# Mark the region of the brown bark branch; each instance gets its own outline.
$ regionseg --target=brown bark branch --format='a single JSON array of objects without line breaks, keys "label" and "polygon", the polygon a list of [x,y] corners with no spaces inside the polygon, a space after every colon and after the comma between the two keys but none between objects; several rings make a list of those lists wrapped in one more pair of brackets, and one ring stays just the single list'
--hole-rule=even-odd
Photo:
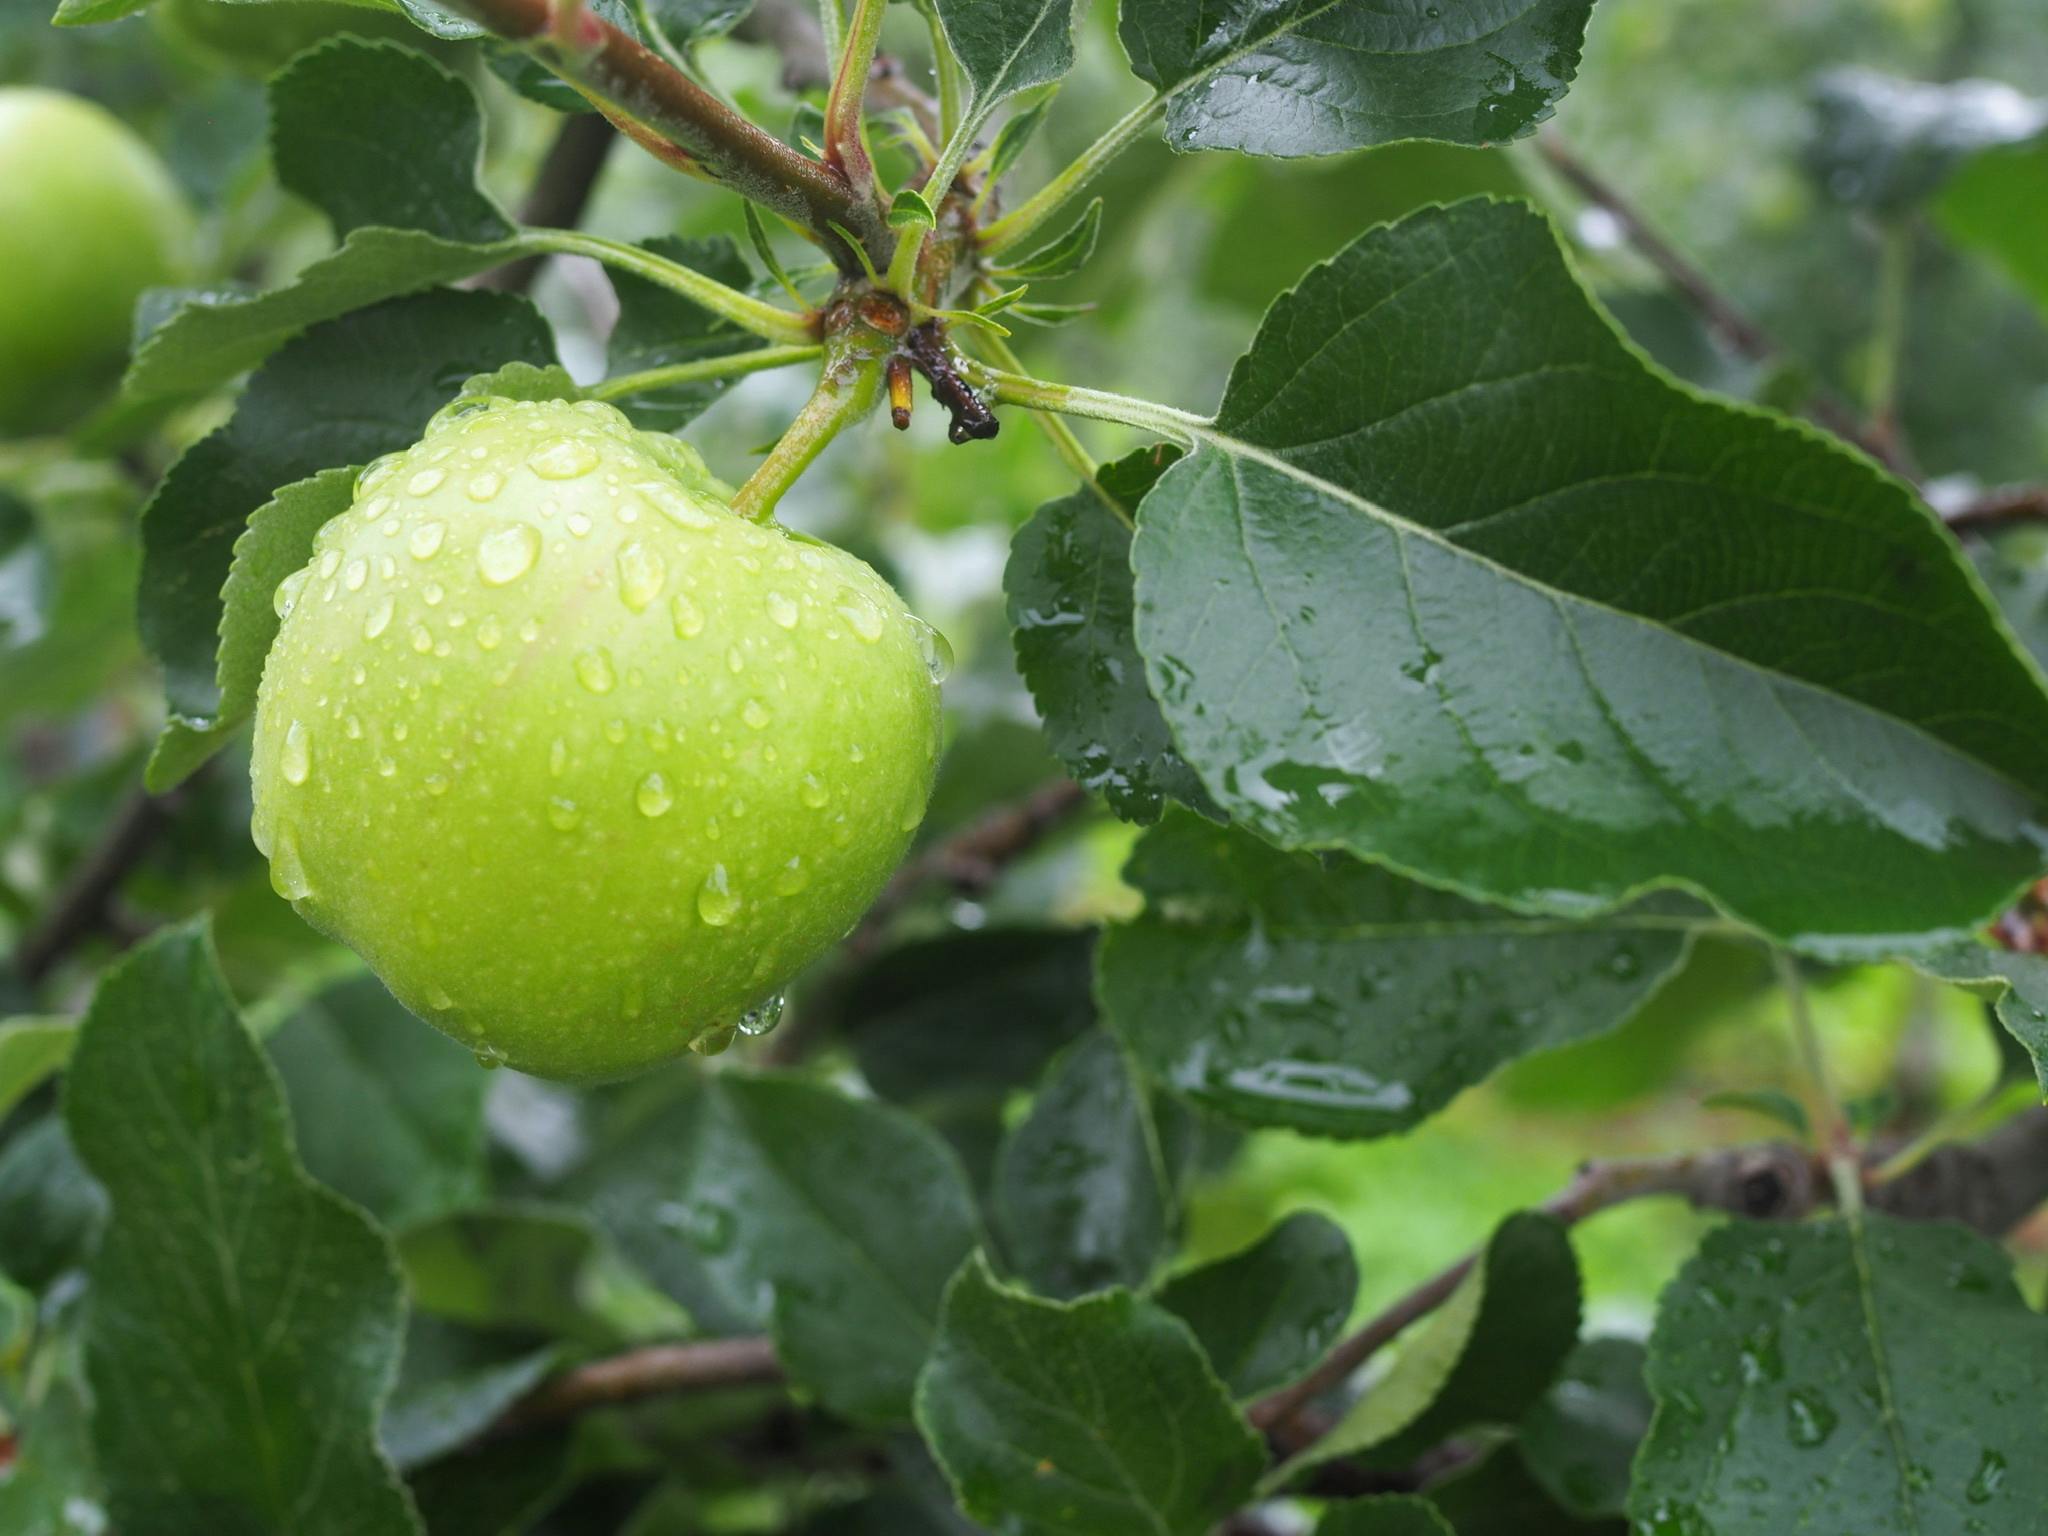
[{"label": "brown bark branch", "polygon": [[779,1383],[785,1378],[770,1341],[764,1337],[738,1337],[649,1346],[580,1366],[548,1380],[511,1407],[487,1432],[492,1436],[516,1433],[593,1410],[666,1394]]},{"label": "brown bark branch", "polygon": [[[1780,1142],[1654,1159],[1588,1163],[1564,1190],[1539,1208],[1569,1226],[1619,1204],[1654,1195],[1675,1195],[1700,1210],[1721,1211],[1749,1219],[1783,1221],[1802,1219],[1831,1203],[1832,1191],[1824,1164],[1809,1150]],[[2048,1108],[2020,1114],[1981,1142],[1940,1147],[1896,1178],[1870,1186],[1865,1196],[1868,1207],[1912,1220],[1952,1219],[1994,1236],[2009,1230],[2048,1198]],[[1314,1440],[1325,1426],[1305,1424],[1304,1409],[1348,1380],[1374,1354],[1446,1301],[1478,1260],[1476,1252],[1432,1276],[1344,1339],[1307,1376],[1255,1402],[1249,1417],[1290,1455]]]},{"label": "brown bark branch", "polygon": [[[1701,317],[1708,327],[1739,355],[1759,364],[1774,364],[1785,355],[1779,344],[1670,242],[1617,189],[1593,172],[1553,130],[1538,134],[1535,147],[1552,169],[1588,202],[1602,209],[1616,221],[1629,243]],[[1814,420],[1896,472],[1906,471],[1893,443],[1861,421],[1834,396],[1816,388],[1804,404]]]},{"label": "brown bark branch", "polygon": [[1998,488],[1987,492],[1962,506],[1943,513],[1943,520],[1950,529],[1958,534],[1988,532],[2010,524],[2034,521],[2048,521],[2048,485],[2019,485]]},{"label": "brown bark branch", "polygon": [[137,789],[117,808],[96,845],[74,867],[41,920],[24,935],[11,958],[16,974],[30,986],[42,981],[77,944],[108,926],[110,901],[127,878],[142,861],[170,819],[176,796],[156,797]]},{"label": "brown bark branch", "polygon": [[844,178],[758,127],[619,29],[583,11],[576,20],[581,32],[577,46],[566,46],[557,29],[558,13],[552,0],[454,0],[460,11],[504,39],[528,45],[564,78],[686,152],[707,176],[810,231],[852,273],[862,269],[831,226],[843,226],[866,246],[871,260],[885,263],[893,246],[874,199],[858,194]]},{"label": "brown bark branch", "polygon": [[[578,113],[565,118],[521,209],[521,223],[535,227],[573,229],[580,224],[598,178],[619,136],[608,121],[596,113]],[[476,287],[521,294],[529,289],[546,257],[535,255],[519,259],[478,278]]]}]

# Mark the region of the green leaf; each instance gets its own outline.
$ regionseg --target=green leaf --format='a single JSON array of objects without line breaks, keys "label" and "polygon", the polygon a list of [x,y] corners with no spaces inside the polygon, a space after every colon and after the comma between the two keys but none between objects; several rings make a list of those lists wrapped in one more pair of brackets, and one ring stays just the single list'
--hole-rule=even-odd
[{"label": "green leaf", "polygon": [[[411,444],[464,377],[513,357],[552,361],[552,334],[528,301],[500,293],[438,292],[393,300],[321,325],[285,347],[252,378],[230,422],[187,450],[165,478],[143,514],[144,577],[139,617],[145,643],[164,669],[166,694],[180,722],[207,731],[226,723],[224,682],[244,711],[275,624],[260,617],[276,585],[261,582],[289,559],[340,492],[332,478],[302,488],[293,484],[334,466],[359,464]],[[234,583],[235,621],[227,637],[224,596],[238,548],[250,561],[242,582]],[[294,492],[242,543],[252,515],[288,484]]]},{"label": "green leaf", "polygon": [[340,237],[366,225],[415,229],[453,241],[482,244],[504,239],[514,231],[510,221],[476,183],[484,132],[478,100],[469,84],[420,52],[399,44],[342,35],[300,53],[270,83],[271,157],[280,184],[323,209]]},{"label": "green leaf", "polygon": [[1243,1401],[1285,1385],[1306,1372],[1336,1341],[1355,1304],[1359,1272],[1347,1237],[1333,1222],[1315,1213],[1299,1212],[1282,1220],[1254,1245],[1232,1256],[1175,1276],[1157,1294],[1158,1303],[1187,1322],[1235,1399]]},{"label": "green leaf", "polygon": [[1262,1442],[1238,1414],[1183,1323],[1157,1306],[1121,1290],[1065,1304],[1039,1301],[999,1286],[983,1257],[975,1255],[948,1286],[937,1341],[917,1387],[918,1424],[970,1517],[1005,1529],[1060,1532],[1075,1536],[1199,1536],[1247,1497],[1264,1459]]},{"label": "green leaf", "polygon": [[1038,249],[1014,262],[1007,263],[997,270],[1010,277],[1050,281],[1069,276],[1081,269],[1093,254],[1099,235],[1104,204],[1100,197],[1092,200],[1083,214],[1073,225]]},{"label": "green leaf", "polygon": [[290,1103],[300,1152],[309,1172],[389,1225],[406,1225],[479,1201],[484,1195],[484,1102],[488,1076],[467,1050],[413,1018],[374,977],[364,974],[333,984],[298,1010],[268,1042]]},{"label": "green leaf", "polygon": [[16,1133],[0,1151],[0,1270],[29,1290],[42,1291],[84,1261],[98,1237],[106,1212],[106,1195],[79,1161],[61,1118],[54,1113]]},{"label": "green leaf", "polygon": [[1012,113],[1000,127],[990,147],[986,178],[989,184],[1000,182],[1016,162],[1042,124],[1056,95],[1055,87]]},{"label": "green leaf", "polygon": [[368,228],[353,231],[334,253],[305,267],[292,282],[257,296],[208,293],[189,300],[152,333],[136,351],[122,386],[123,403],[131,407],[203,394],[261,362],[292,336],[321,322],[386,300],[476,275],[518,257],[524,249],[517,237],[482,245],[456,243],[420,231]]},{"label": "green leaf", "polygon": [[1697,395],[1646,365],[1584,296],[1544,219],[1523,206],[1478,200],[1423,211],[1363,237],[1276,303],[1228,386],[1213,447],[1171,468],[1142,506],[1134,549],[1137,642],[1176,742],[1229,815],[1282,847],[1340,848],[1525,912],[1588,913],[1659,882],[1690,885],[1752,924],[1794,941],[1967,929],[2038,872],[2048,778],[2048,696],[1942,530],[1901,484],[1804,427]]},{"label": "green leaf", "polygon": [[1980,151],[2036,139],[2048,128],[2048,102],[2030,99],[2007,84],[1982,78],[1933,83],[1901,78],[1863,67],[1831,70],[1821,78],[1815,92],[1814,137],[1807,156],[1818,181],[1836,201],[1893,215],[1926,199],[1961,161]]},{"label": "green leaf", "polygon": [[1148,901],[1138,921],[1110,929],[1098,952],[1099,992],[1107,1018],[1149,1072],[1205,1107],[1248,1123],[1336,1136],[1377,1136],[1414,1125],[1509,1059],[1605,1032],[1623,1022],[1682,961],[1694,916],[1680,903],[1645,904],[1595,925],[1520,916],[1425,887],[1382,868],[1339,857],[1283,854],[1245,833],[1176,812],[1140,840],[1125,875]]},{"label": "green leaf", "polygon": [[[224,1530],[290,1530],[297,1536],[418,1532],[411,1505],[375,1445],[374,1424],[397,1362],[404,1301],[388,1242],[361,1213],[308,1178],[297,1164],[279,1086],[222,983],[203,925],[186,925],[153,938],[106,973],[83,1023],[67,1083],[66,1116],[81,1157],[108,1192],[113,1210],[94,1263],[85,1356],[96,1406],[95,1437],[114,1527],[165,1536],[217,1536]],[[197,1401],[206,1412],[167,1412],[167,1405]]]},{"label": "green leaf", "polygon": [[1428,1500],[1410,1496],[1379,1496],[1348,1501],[1332,1506],[1315,1528],[1315,1536],[1456,1536],[1451,1527]]},{"label": "green leaf", "polygon": [[[1428,1498],[1459,1536],[1643,1536],[1620,1521],[1605,1518],[1588,1521],[1559,1507],[1532,1474],[1513,1443],[1499,1443],[1489,1451],[1483,1448],[1476,1462],[1431,1485]],[[1648,1536],[1677,1536],[1668,1532],[1651,1532]]]},{"label": "green leaf", "polygon": [[1741,1110],[1767,1118],[1803,1139],[1810,1137],[1811,1128],[1804,1106],[1796,1098],[1780,1090],[1762,1089],[1758,1090],[1730,1090],[1707,1095],[1701,1102],[1701,1108],[1720,1110]]},{"label": "green leaf", "polygon": [[514,360],[500,367],[467,379],[458,393],[459,397],[491,397],[521,401],[575,401],[588,397],[566,368],[557,363],[537,364]]},{"label": "green leaf", "polygon": [[1098,473],[1098,485],[1042,506],[1014,537],[1003,583],[1019,668],[1045,721],[1048,744],[1084,787],[1102,794],[1119,817],[1156,821],[1169,797],[1199,807],[1209,806],[1207,794],[1180,756],[1150,692],[1132,634],[1131,529],[1111,508],[1134,506],[1179,453],[1166,447],[1140,450]]},{"label": "green leaf", "polygon": [[1609,1337],[1586,1340],[1577,1346],[1548,1390],[1521,1419],[1517,1444],[1529,1471],[1558,1503],[1583,1516],[1619,1516],[1624,1512],[1635,1454],[1649,1427],[1653,1406],[1644,1380],[1645,1348],[1633,1339]]},{"label": "green leaf", "polygon": [[1406,1342],[1392,1369],[1365,1394],[1322,1439],[1282,1470],[1282,1475],[1335,1458],[1361,1456],[1378,1466],[1400,1466],[1453,1433],[1476,1425],[1515,1424],[1550,1386],[1577,1341],[1580,1321],[1580,1287],[1576,1263],[1564,1226],[1548,1216],[1519,1212],[1498,1226],[1480,1259],[1446,1303]]},{"label": "green leaf", "polygon": [[[181,782],[219,750],[254,710],[263,666],[281,623],[274,596],[283,579],[307,564],[318,529],[352,503],[357,469],[350,466],[332,469],[282,487],[252,513],[233,547],[231,568],[221,591],[214,683],[219,703],[205,716],[173,716],[166,723],[146,770],[147,783],[158,793]],[[196,493],[184,505],[196,505]]]},{"label": "green leaf", "polygon": [[974,118],[981,118],[1006,96],[1062,78],[1074,63],[1072,36],[1075,0],[931,0],[947,40],[973,88]]},{"label": "green leaf", "polygon": [[1018,302],[1010,309],[1013,317],[1045,328],[1058,328],[1095,312],[1097,306],[1092,303],[1063,305]]},{"label": "green leaf", "polygon": [[473,1447],[420,1469],[412,1479],[412,1492],[432,1536],[528,1536],[546,1528],[541,1521],[574,1487],[578,1470],[574,1441],[561,1435],[541,1440],[524,1434]]},{"label": "green leaf", "polygon": [[1914,1533],[1918,1536],[2035,1531],[2048,1522],[2048,1462],[2038,1455],[2048,1424],[2038,1384],[2048,1369],[2048,1323],[2027,1307],[2014,1287],[2010,1259],[1988,1240],[1955,1226],[1907,1224],[1876,1214],[1796,1228],[1736,1224],[1712,1233],[1663,1297],[1649,1349],[1648,1381],[1658,1409],[1637,1463],[1629,1511],[1640,1530],[1713,1531],[1716,1536],[1784,1536],[1790,1532]]},{"label": "green leaf", "polygon": [[2044,1098],[2048,1098],[2048,959],[1971,943],[1908,951],[1900,957],[1924,974],[1959,987],[1989,1002],[2000,1023],[2031,1057]]},{"label": "green leaf", "polygon": [[2048,314],[2048,136],[2028,146],[1992,151],[1976,156],[1959,169],[1934,202],[1935,219],[1950,238],[1997,263],[2043,312]]},{"label": "green leaf", "polygon": [[[1054,1054],[1094,1025],[1092,935],[1068,930],[990,928],[904,945],[877,957],[851,979],[837,1011],[863,1076],[878,1095],[910,1111],[943,1133],[977,1175],[992,1164],[1001,1131],[1001,1114],[1012,1093],[1036,1080]],[[962,1019],[997,1019],[1001,1027],[962,1028]]]},{"label": "green leaf", "polygon": [[85,1536],[106,1529],[106,1511],[100,1507],[90,1439],[90,1406],[77,1384],[67,1375],[58,1377],[32,1406],[4,1475],[0,1477],[0,1530],[11,1536]]},{"label": "green leaf", "polygon": [[937,221],[933,210],[920,193],[913,188],[905,187],[894,195],[887,213],[887,222],[892,229],[934,228]]},{"label": "green leaf", "polygon": [[589,1307],[599,1248],[596,1230],[579,1212],[550,1206],[505,1204],[450,1212],[403,1230],[396,1243],[416,1315],[425,1314],[473,1328],[523,1331],[531,1336],[576,1338],[596,1346],[608,1342],[608,1332]]},{"label": "green leaf", "polygon": [[[614,271],[609,275],[621,307],[608,350],[608,371],[612,377],[727,355],[759,345],[756,338],[673,291],[626,272]],[[730,378],[708,379],[625,395],[611,401],[644,429],[673,432],[695,418],[732,385]],[[726,236],[703,239],[659,238],[645,243],[645,249],[739,290],[752,287],[752,275],[736,244]]]},{"label": "green leaf", "polygon": [[1007,1135],[997,1156],[990,1215],[1014,1268],[1041,1294],[1065,1298],[1120,1285],[1141,1289],[1178,1226],[1176,1183],[1148,1087],[1135,1073],[1116,1041],[1095,1031],[1064,1051],[1052,1065],[1027,1115]]},{"label": "green leaf", "polygon": [[517,1336],[485,1333],[428,1316],[415,1316],[408,1328],[401,1371],[380,1423],[380,1444],[394,1465],[406,1471],[470,1444],[560,1365],[564,1351],[553,1343],[536,1347]]},{"label": "green leaf", "polygon": [[1166,139],[1176,150],[1231,149],[1276,156],[1329,154],[1402,139],[1427,138],[1472,145],[1519,137],[1550,116],[1577,70],[1591,0],[1510,0],[1494,5],[1388,6],[1360,0],[1317,0],[1313,3],[1218,6],[1203,0],[1124,0],[1118,30],[1135,72],[1167,96]]},{"label": "green leaf", "polygon": [[[2048,538],[2040,528],[2014,530],[2000,537],[1972,540],[1966,547],[1969,557],[2009,625],[2038,665],[2048,670]],[[2044,196],[2048,196],[2048,184],[2044,184]]]},{"label": "green leaf", "polygon": [[972,1198],[956,1159],[932,1131],[897,1111],[793,1079],[726,1072],[690,1084],[672,1105],[634,1129],[587,1173],[575,1191],[631,1257],[695,1312],[699,1283],[744,1327],[771,1329],[785,1367],[836,1411],[868,1422],[906,1418],[916,1373],[928,1352],[946,1280],[979,1238]]},{"label": "green leaf", "polygon": [[0,1123],[33,1090],[61,1069],[71,1054],[76,1032],[76,1021],[62,1018],[23,1017],[0,1020]]}]

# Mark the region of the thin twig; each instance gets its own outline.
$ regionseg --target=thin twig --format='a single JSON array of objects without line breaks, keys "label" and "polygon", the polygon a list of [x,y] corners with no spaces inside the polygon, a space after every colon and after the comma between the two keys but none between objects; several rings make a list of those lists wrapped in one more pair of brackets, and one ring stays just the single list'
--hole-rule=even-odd
[{"label": "thin twig", "polygon": [[[599,176],[618,137],[609,122],[596,113],[578,113],[566,117],[541,166],[521,210],[521,223],[534,227],[572,229],[579,226]],[[476,287],[521,294],[529,289],[546,257],[532,254],[477,278]]]},{"label": "thin twig", "polygon": [[487,1433],[494,1435],[513,1433],[576,1416],[584,1412],[666,1394],[779,1383],[785,1377],[769,1338],[749,1336],[649,1346],[577,1367],[546,1382],[506,1411]]},{"label": "thin twig", "polygon": [[22,938],[13,955],[13,969],[22,980],[33,985],[45,978],[62,958],[86,938],[107,928],[111,898],[146,856],[171,817],[176,796],[158,797],[137,789],[117,808],[97,843],[72,870],[41,920]]},{"label": "thin twig", "polygon": [[[1590,1163],[1540,1210],[1569,1226],[1617,1205],[1657,1194],[1683,1198],[1695,1208],[1761,1220],[1797,1220],[1824,1208],[1834,1198],[1825,1162],[1806,1149],[1780,1142],[1661,1158]],[[1897,1179],[1871,1187],[1863,1196],[1867,1207],[1910,1220],[1952,1219],[1992,1235],[2006,1232],[2048,1198],[2048,1109],[2035,1109],[2014,1118],[1980,1142],[1938,1148]],[[1249,1417],[1292,1454],[1316,1436],[1288,1432],[1310,1403],[1343,1385],[1370,1357],[1447,1300],[1478,1259],[1474,1252],[1425,1281],[1341,1341],[1308,1376],[1255,1402]]]},{"label": "thin twig", "polygon": [[2048,485],[2016,485],[1993,489],[1960,506],[1942,513],[1943,521],[1955,533],[1984,533],[2009,524],[2048,520]]},{"label": "thin twig", "polygon": [[871,952],[879,943],[890,921],[927,884],[943,884],[964,895],[985,894],[1006,867],[1038,844],[1052,830],[1086,804],[1086,792],[1070,778],[1050,781],[1016,801],[1001,805],[903,864],[847,941],[847,951],[856,958]]},{"label": "thin twig", "polygon": [[[1719,289],[1698,268],[1661,235],[1617,189],[1593,172],[1553,130],[1537,135],[1535,146],[1548,164],[1586,200],[1612,216],[1631,245],[1736,353],[1754,362],[1771,365],[1786,355],[1775,339]],[[1805,403],[1809,414],[1820,424],[1894,470],[1901,467],[1885,442],[1866,428],[1846,406],[1824,391],[1814,390]]]}]

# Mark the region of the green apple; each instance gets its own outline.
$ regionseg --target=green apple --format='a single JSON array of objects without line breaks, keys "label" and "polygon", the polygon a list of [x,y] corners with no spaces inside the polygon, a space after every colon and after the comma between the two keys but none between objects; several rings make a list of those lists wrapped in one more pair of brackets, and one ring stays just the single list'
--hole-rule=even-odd
[{"label": "green apple", "polygon": [[564,1080],[622,1076],[725,1037],[854,924],[900,859],[928,801],[941,726],[934,636],[866,564],[825,543],[737,516],[692,449],[672,438],[640,432],[606,405],[467,400],[445,410],[418,445],[368,468],[351,507],[320,531],[310,563],[278,587],[281,626],[261,679],[253,748],[254,834],[278,888],[310,922],[356,949],[406,1006],[492,1062]]},{"label": "green apple", "polygon": [[147,144],[105,110],[83,99],[41,88],[0,88],[0,432],[31,431],[58,424],[107,381],[128,345],[133,305],[143,289],[184,279],[192,231],[190,214],[169,173]]}]

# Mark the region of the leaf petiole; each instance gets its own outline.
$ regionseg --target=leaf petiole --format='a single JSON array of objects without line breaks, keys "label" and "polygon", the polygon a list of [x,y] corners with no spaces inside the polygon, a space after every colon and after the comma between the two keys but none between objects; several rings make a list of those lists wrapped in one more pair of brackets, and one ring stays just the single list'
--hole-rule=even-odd
[{"label": "leaf petiole", "polygon": [[823,346],[814,344],[766,347],[621,375],[588,388],[588,397],[606,401],[686,383],[723,378],[732,378],[817,359],[823,356]]},{"label": "leaf petiole", "polygon": [[734,289],[703,274],[632,245],[572,230],[527,228],[517,236],[518,244],[531,253],[586,256],[678,293],[742,329],[777,343],[808,345],[816,341],[813,320]]},{"label": "leaf petiole", "polygon": [[1119,156],[1164,111],[1168,97],[1162,93],[1150,97],[1111,126],[1064,170],[1032,196],[982,230],[982,252],[992,258],[1026,238],[1089,184],[1099,172]]}]

